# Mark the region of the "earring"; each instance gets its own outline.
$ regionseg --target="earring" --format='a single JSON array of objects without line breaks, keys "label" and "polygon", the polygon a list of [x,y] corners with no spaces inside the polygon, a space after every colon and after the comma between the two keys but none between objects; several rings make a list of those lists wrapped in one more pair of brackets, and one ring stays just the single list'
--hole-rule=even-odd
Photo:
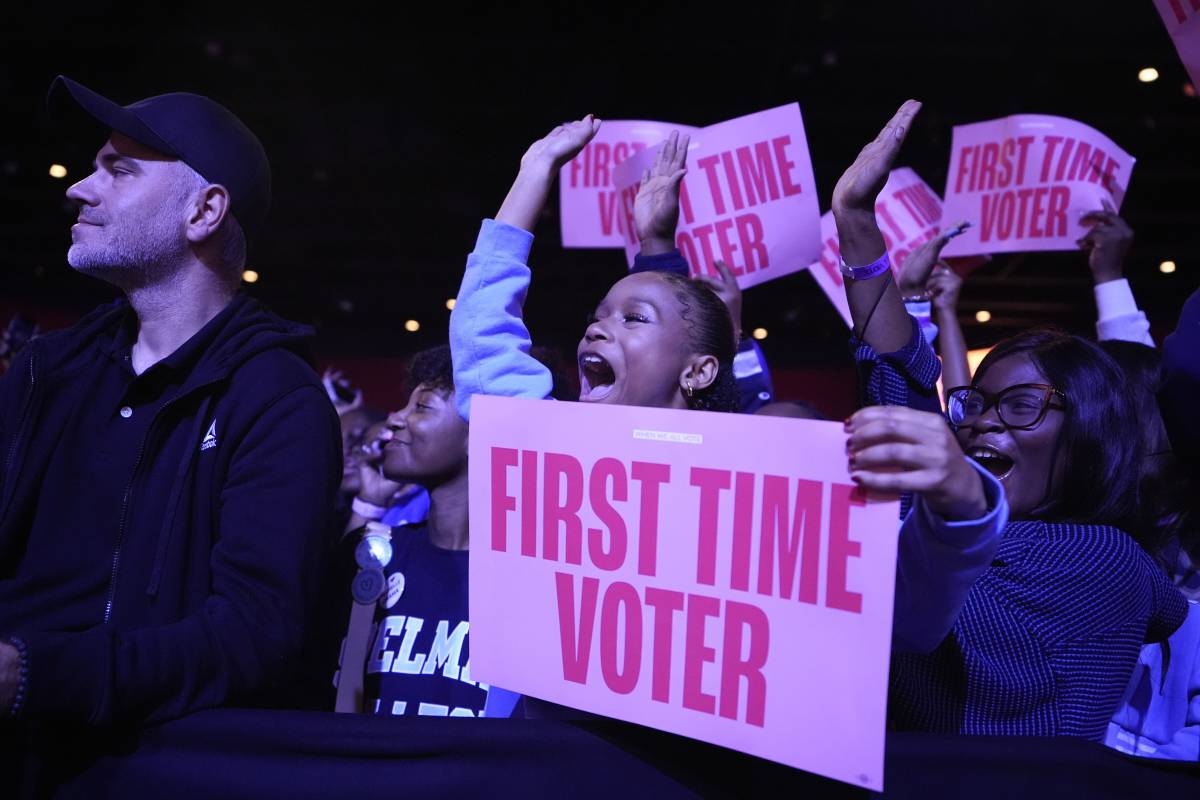
[{"label": "earring", "polygon": [[689,399],[693,397],[693,386],[690,380],[685,383],[685,394]]}]

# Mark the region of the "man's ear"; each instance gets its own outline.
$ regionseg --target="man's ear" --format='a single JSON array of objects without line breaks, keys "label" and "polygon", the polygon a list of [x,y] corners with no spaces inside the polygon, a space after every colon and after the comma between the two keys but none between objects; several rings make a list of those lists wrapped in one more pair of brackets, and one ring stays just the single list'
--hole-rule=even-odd
[{"label": "man's ear", "polygon": [[679,379],[680,387],[686,389],[690,385],[693,391],[706,389],[716,380],[719,369],[719,362],[716,357],[709,355],[694,355],[689,360],[681,372]]},{"label": "man's ear", "polygon": [[216,232],[230,212],[230,199],[228,191],[218,183],[206,186],[198,192],[188,209],[187,228],[187,237],[189,242],[198,243],[209,240]]}]

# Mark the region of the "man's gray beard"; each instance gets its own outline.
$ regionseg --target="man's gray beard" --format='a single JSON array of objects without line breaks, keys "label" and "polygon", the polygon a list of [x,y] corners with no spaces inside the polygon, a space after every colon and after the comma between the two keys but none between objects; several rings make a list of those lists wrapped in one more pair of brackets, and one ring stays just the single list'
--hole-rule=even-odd
[{"label": "man's gray beard", "polygon": [[101,242],[73,243],[68,250],[67,259],[70,266],[80,272],[100,279],[124,289],[141,287],[161,278],[180,262],[186,246],[180,231],[166,219],[164,215],[160,215],[139,229],[127,224],[107,224],[100,227],[97,232],[103,232],[105,240]]}]

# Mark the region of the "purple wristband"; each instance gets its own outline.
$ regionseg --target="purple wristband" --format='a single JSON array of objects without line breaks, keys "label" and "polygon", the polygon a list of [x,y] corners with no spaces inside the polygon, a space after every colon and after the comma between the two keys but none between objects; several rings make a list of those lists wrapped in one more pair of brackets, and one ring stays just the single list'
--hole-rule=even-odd
[{"label": "purple wristband", "polygon": [[890,270],[891,266],[889,253],[885,250],[882,256],[870,264],[860,267],[850,267],[844,260],[840,260],[840,271],[845,278],[861,281],[870,279]]}]

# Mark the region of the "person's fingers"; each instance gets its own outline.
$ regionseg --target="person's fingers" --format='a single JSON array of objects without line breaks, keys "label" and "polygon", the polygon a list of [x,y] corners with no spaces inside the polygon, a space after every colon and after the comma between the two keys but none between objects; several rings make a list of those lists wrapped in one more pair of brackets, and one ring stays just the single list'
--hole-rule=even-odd
[{"label": "person's fingers", "polygon": [[945,420],[942,415],[930,412],[919,411],[902,406],[870,406],[857,411],[846,420],[845,430],[852,435],[869,425],[877,425],[889,430],[898,431],[917,428],[927,431],[935,431],[946,432]]},{"label": "person's fingers", "polygon": [[937,243],[940,237],[935,237],[922,242],[909,256],[910,259],[927,253],[934,248],[937,247]]},{"label": "person's fingers", "polygon": [[1117,213],[1116,210],[1107,198],[1101,198],[1102,207],[1105,211],[1115,215]]},{"label": "person's fingers", "polygon": [[589,114],[578,120],[565,123],[560,127],[562,132],[565,133],[574,140],[578,140],[585,144],[594,136],[598,128],[591,114]]},{"label": "person's fingers", "polygon": [[1106,210],[1092,210],[1083,214],[1080,219],[1081,223],[1091,225],[1115,225],[1122,221],[1113,211]]},{"label": "person's fingers", "polygon": [[896,493],[921,492],[932,488],[935,480],[930,472],[925,470],[905,472],[885,473],[851,470],[850,475],[851,480],[863,489],[881,492]]},{"label": "person's fingers", "polygon": [[678,131],[672,131],[664,142],[658,153],[655,166],[657,174],[665,174],[669,169],[674,160],[676,145],[678,138]]},{"label": "person's fingers", "polygon": [[676,155],[674,162],[676,168],[683,168],[687,160],[688,149],[690,145],[690,135],[684,134],[679,137],[677,144]]},{"label": "person's fingers", "polygon": [[965,232],[971,225],[970,220],[961,220],[953,225],[941,232],[937,238],[942,241],[942,246],[949,242],[949,240]]},{"label": "person's fingers", "polygon": [[961,279],[953,272],[943,271],[930,276],[927,282],[927,289],[938,291],[956,290],[961,284]]},{"label": "person's fingers", "polygon": [[851,470],[876,470],[897,468],[912,469],[924,469],[932,467],[938,455],[925,445],[902,442],[884,442],[853,451],[848,458]]},{"label": "person's fingers", "polygon": [[680,184],[687,173],[687,169],[678,169],[677,171],[669,176],[670,185],[673,190],[675,188]]},{"label": "person's fingers", "polygon": [[885,442],[906,442],[910,443],[933,442],[948,435],[946,424],[941,415],[916,411],[916,415],[890,415],[880,416],[863,421],[856,420],[853,427],[848,432],[847,449],[852,452]]},{"label": "person's fingers", "polygon": [[853,413],[846,421],[847,430],[851,430],[859,425],[870,421],[882,419],[903,419],[918,415],[928,415],[929,412],[919,412],[904,406],[877,406],[864,407]]},{"label": "person's fingers", "polygon": [[892,140],[898,144],[903,142],[907,135],[913,119],[921,107],[921,102],[910,98],[902,104],[892,118],[885,126],[883,140]]},{"label": "person's fingers", "polygon": [[649,181],[651,177],[651,171],[648,169],[644,170],[640,181],[639,188],[644,188]]},{"label": "person's fingers", "polygon": [[898,443],[917,444],[930,436],[929,432],[922,428],[909,425],[897,425],[890,421],[878,420],[867,424],[862,429],[857,429],[848,436],[846,445],[849,453],[855,453],[868,448],[889,443]]},{"label": "person's fingers", "polygon": [[723,260],[716,260],[715,265],[723,281],[727,284],[736,287],[737,285],[736,277],[733,272]]}]

